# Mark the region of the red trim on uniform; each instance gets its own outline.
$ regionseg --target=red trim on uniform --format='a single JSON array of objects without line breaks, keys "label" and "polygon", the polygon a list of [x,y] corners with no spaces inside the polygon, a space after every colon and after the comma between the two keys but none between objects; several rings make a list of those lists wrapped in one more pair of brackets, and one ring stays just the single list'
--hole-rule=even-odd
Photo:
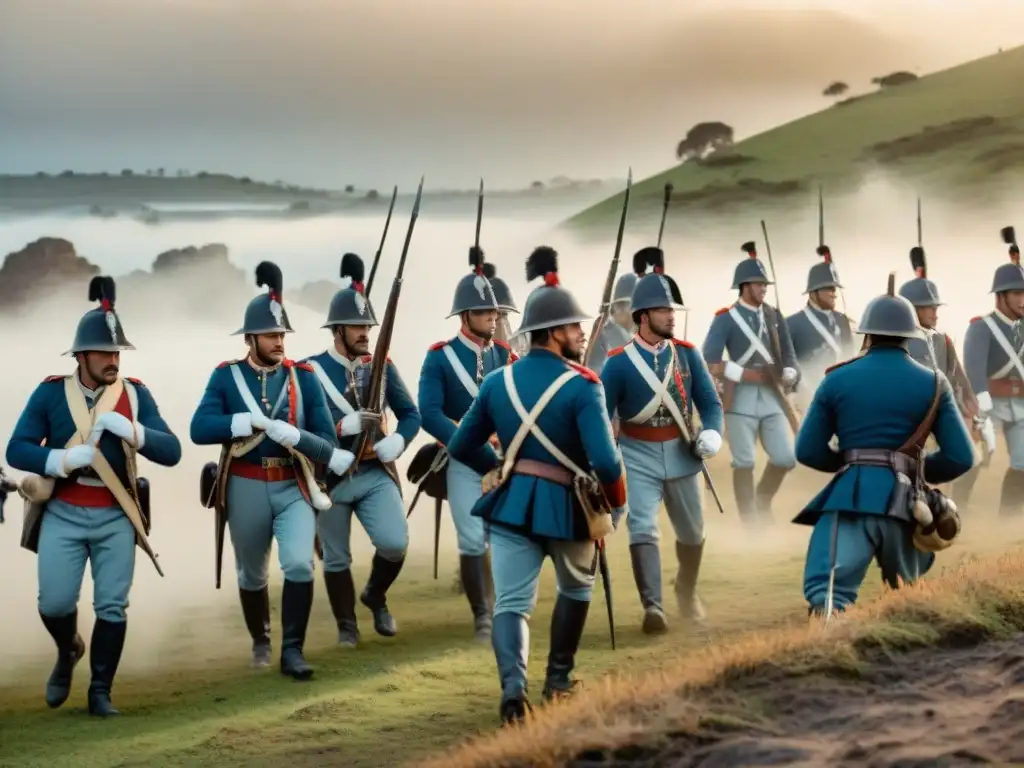
[{"label": "red trim on uniform", "polygon": [[66,482],[59,484],[54,493],[54,498],[72,506],[96,508],[118,506],[111,491],[104,486],[85,485],[77,482]]},{"label": "red trim on uniform", "polygon": [[218,369],[227,367],[236,363],[240,361],[236,359],[237,360],[232,360],[221,362],[217,367]]},{"label": "red trim on uniform", "polygon": [[231,462],[229,473],[233,476],[265,482],[279,482],[297,479],[294,466],[284,466],[265,468],[260,464],[239,460]]},{"label": "red trim on uniform", "polygon": [[825,375],[836,369],[840,368],[864,357],[864,353],[862,352],[848,359],[834,364],[825,369]]},{"label": "red trim on uniform", "polygon": [[675,345],[691,349],[695,349],[695,345],[693,343],[686,340],[682,340],[675,338],[671,339]]},{"label": "red trim on uniform", "polygon": [[365,287],[363,283],[354,281],[351,283],[351,287],[358,293],[363,294],[365,293]]},{"label": "red trim on uniform", "polygon": [[730,307],[725,307],[715,312],[716,316],[725,314],[729,312],[730,311]]},{"label": "red trim on uniform", "polygon": [[615,356],[624,352],[624,346],[619,346],[609,351],[607,357],[611,357]]},{"label": "red trim on uniform", "polygon": [[121,395],[113,410],[118,413],[126,417],[130,421],[134,421],[133,415],[131,409],[131,405],[127,390],[123,390]]},{"label": "red trim on uniform", "polygon": [[661,427],[650,427],[636,424],[626,421],[619,421],[619,428],[620,433],[633,439],[645,442],[664,442],[680,439],[681,433],[675,425],[669,425]]},{"label": "red trim on uniform", "polygon": [[982,319],[982,316],[974,316],[976,317],[972,317],[969,321],[970,325]]},{"label": "red trim on uniform", "polygon": [[673,372],[673,377],[682,402],[682,409],[685,410],[688,404],[684,381],[680,372],[676,366]]},{"label": "red trim on uniform", "polygon": [[621,475],[614,482],[607,484],[602,484],[602,487],[611,506],[617,508],[625,505],[627,499],[625,477]]},{"label": "red trim on uniform", "polygon": [[596,372],[589,368],[582,365],[570,362],[569,364],[571,368],[579,373],[585,379],[594,383],[600,383],[600,378]]},{"label": "red trim on uniform", "polygon": [[511,347],[509,343],[505,341],[498,339],[492,339],[492,342],[496,345],[506,350],[511,351]]},{"label": "red trim on uniform", "polygon": [[53,382],[55,381],[62,380],[66,377],[63,375],[52,375],[47,377],[42,381],[45,383]]},{"label": "red trim on uniform", "polygon": [[517,362],[520,358],[516,352],[509,350],[509,356],[506,362],[506,364]]},{"label": "red trim on uniform", "polygon": [[482,338],[477,336],[470,331],[467,325],[463,324],[460,331],[467,339],[482,348],[486,346],[487,341]]},{"label": "red trim on uniform", "polygon": [[443,340],[445,341],[440,341],[433,344],[427,349],[430,351],[435,351],[443,348],[448,344],[448,340]]},{"label": "red trim on uniform", "polygon": [[125,377],[125,379],[135,385],[141,386],[145,386],[143,382],[140,379],[132,377]]}]

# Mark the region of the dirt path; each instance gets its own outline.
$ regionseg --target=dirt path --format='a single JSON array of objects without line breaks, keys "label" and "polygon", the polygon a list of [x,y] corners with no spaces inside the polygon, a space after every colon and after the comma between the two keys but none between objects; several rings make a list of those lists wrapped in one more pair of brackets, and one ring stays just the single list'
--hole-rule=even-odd
[{"label": "dirt path", "polygon": [[857,678],[828,676],[794,677],[778,672],[760,674],[724,692],[710,692],[707,724],[695,733],[676,733],[659,746],[620,749],[615,755],[580,755],[571,765],[581,768],[595,766],[731,768],[735,766],[831,766],[847,768],[914,768],[1024,763],[1024,636],[1010,642],[988,643],[968,648],[923,650],[890,657],[877,653]]}]

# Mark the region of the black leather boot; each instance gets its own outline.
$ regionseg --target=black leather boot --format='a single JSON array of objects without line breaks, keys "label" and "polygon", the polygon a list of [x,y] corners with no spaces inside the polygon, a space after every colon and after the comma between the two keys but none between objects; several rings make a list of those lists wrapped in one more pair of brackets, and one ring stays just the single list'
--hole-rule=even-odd
[{"label": "black leather boot", "polygon": [[282,619],[282,641],[280,665],[281,673],[297,680],[308,680],[313,676],[313,670],[307,663],[303,655],[304,643],[313,600],[314,582],[296,582],[285,579],[282,591],[281,615]]},{"label": "black leather boot", "polygon": [[97,618],[93,630],[90,647],[91,682],[88,691],[88,710],[91,715],[102,717],[115,716],[121,714],[113,706],[111,698],[112,685],[120,662],[126,635],[126,622],[113,623]]},{"label": "black leather boot", "polygon": [[578,685],[578,681],[573,680],[571,675],[590,605],[589,601],[577,601],[559,594],[552,616],[550,646],[546,676],[542,694],[545,701],[570,695]]},{"label": "black leather boot", "polygon": [[324,580],[330,604],[338,629],[338,644],[344,647],[351,648],[356,647],[360,638],[355,610],[356,597],[353,578],[350,569],[334,572],[324,571]]},{"label": "black leather boot", "polygon": [[679,566],[675,583],[675,588],[680,614],[684,619],[701,628],[705,619],[705,612],[696,588],[704,545],[686,545],[677,541],[675,545]]},{"label": "black leather boot", "polygon": [[659,544],[651,542],[630,545],[630,553],[634,578],[644,610],[642,629],[645,634],[660,634],[666,632],[668,628],[662,600],[662,580]]},{"label": "black leather boot", "polygon": [[747,527],[757,524],[757,508],[755,500],[754,475],[754,468],[738,468],[733,470],[733,487],[740,518]]},{"label": "black leather boot", "polygon": [[761,519],[765,522],[774,522],[771,505],[774,497],[779,490],[783,481],[789,470],[770,463],[766,466],[756,489],[756,506]]},{"label": "black leather boot", "polygon": [[484,556],[460,555],[460,571],[463,587],[474,617],[474,626],[476,638],[481,641],[486,641],[490,639],[492,628],[491,606],[487,597],[487,579],[489,575],[486,569],[486,561]]},{"label": "black leather boot", "polygon": [[72,682],[73,669],[85,653],[85,643],[77,631],[77,610],[70,615],[62,617],[51,617],[40,613],[41,619],[57,646],[57,661],[46,684],[45,699],[49,708],[58,708],[67,700]]},{"label": "black leather boot", "polygon": [[247,629],[252,639],[252,655],[251,666],[255,668],[269,667],[272,653],[270,631],[270,617],[269,590],[265,587],[260,590],[247,590],[239,589],[240,600]]},{"label": "black leather boot", "polygon": [[529,628],[525,617],[515,613],[502,613],[494,616],[491,641],[495,652],[502,693],[499,710],[502,722],[506,724],[522,721],[531,707],[528,697],[527,670],[529,647]]},{"label": "black leather boot", "polygon": [[374,628],[377,633],[383,636],[391,637],[397,635],[397,623],[389,611],[387,606],[386,593],[399,574],[404,564],[404,559],[396,562],[388,561],[376,553],[372,562],[371,572],[367,584],[360,597],[360,601],[373,612]]}]

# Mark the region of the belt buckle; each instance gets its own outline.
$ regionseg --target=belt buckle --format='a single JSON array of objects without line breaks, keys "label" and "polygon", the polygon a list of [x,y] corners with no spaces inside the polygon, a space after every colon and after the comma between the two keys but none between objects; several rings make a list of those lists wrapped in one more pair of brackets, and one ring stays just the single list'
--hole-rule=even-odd
[{"label": "belt buckle", "polygon": [[275,469],[279,469],[291,466],[293,462],[292,458],[288,457],[271,457],[262,459],[262,468],[266,470]]}]

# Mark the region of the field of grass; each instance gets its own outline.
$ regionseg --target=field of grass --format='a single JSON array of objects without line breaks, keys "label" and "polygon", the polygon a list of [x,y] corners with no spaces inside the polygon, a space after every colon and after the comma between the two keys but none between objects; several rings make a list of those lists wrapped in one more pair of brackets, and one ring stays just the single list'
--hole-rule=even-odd
[{"label": "field of grass", "polygon": [[[50,712],[42,701],[43,685],[53,660],[48,646],[0,689],[0,766],[75,766],[280,765],[285,759],[292,768],[317,765],[376,766],[414,763],[497,728],[498,687],[493,651],[473,641],[466,602],[450,589],[455,555],[443,559],[440,579],[434,582],[422,546],[392,591],[389,602],[399,622],[399,637],[390,639],[374,636],[367,612],[359,611],[364,643],[352,652],[337,648],[326,598],[319,580],[307,648],[317,672],[310,684],[294,683],[275,671],[248,670],[248,641],[238,607],[196,608],[180,616],[177,630],[150,649],[159,666],[139,669],[126,662],[115,684],[114,699],[123,717],[101,723],[84,713],[87,663],[79,667],[72,696],[62,709]],[[819,488],[824,476],[800,469],[788,480],[777,500],[775,527],[756,532],[743,531],[736,525],[726,458],[711,462],[728,515],[708,514],[709,538],[700,589],[708,610],[716,648],[742,633],[804,626],[807,617],[801,590],[801,571],[808,530],[788,523],[793,513]],[[601,587],[597,588],[578,660],[578,674],[589,688],[606,689],[602,680],[660,670],[700,653],[704,644],[677,629],[662,637],[648,638],[639,631],[641,613],[631,576],[626,535],[620,531],[609,544],[616,610],[618,651],[611,652]],[[962,543],[942,557],[942,567],[951,568],[963,557],[999,554],[1024,535],[1024,528],[997,528],[969,523]],[[531,689],[539,695],[546,661],[549,615],[555,598],[550,564],[542,576],[539,603],[532,622]],[[976,499],[984,519],[995,506],[1002,470],[998,460],[979,482]],[[675,565],[669,544],[663,557],[670,622],[676,617],[670,587]],[[881,592],[876,571],[869,575],[863,595],[868,600]],[[357,584],[366,578],[367,557],[357,558]],[[83,605],[83,635],[91,625],[91,611]],[[138,654],[139,633],[134,641],[129,629],[128,650]],[[7,620],[37,621],[33,614]],[[279,631],[275,596],[275,644]],[[140,590],[133,603],[147,599]]]},{"label": "field of grass", "polygon": [[[829,194],[854,188],[864,175],[877,169],[906,178],[934,196],[953,195],[980,182],[991,183],[1024,165],[1024,102],[1019,77],[1024,68],[1024,46],[920,78],[916,81],[858,97],[736,143],[720,157],[679,165],[633,185],[630,203],[630,220],[656,218],[660,213],[664,184],[671,181],[679,208],[708,212],[756,202],[760,208],[791,204],[795,196],[809,197],[820,182]],[[623,201],[620,193],[571,217],[564,225],[589,236],[614,237]]]}]

